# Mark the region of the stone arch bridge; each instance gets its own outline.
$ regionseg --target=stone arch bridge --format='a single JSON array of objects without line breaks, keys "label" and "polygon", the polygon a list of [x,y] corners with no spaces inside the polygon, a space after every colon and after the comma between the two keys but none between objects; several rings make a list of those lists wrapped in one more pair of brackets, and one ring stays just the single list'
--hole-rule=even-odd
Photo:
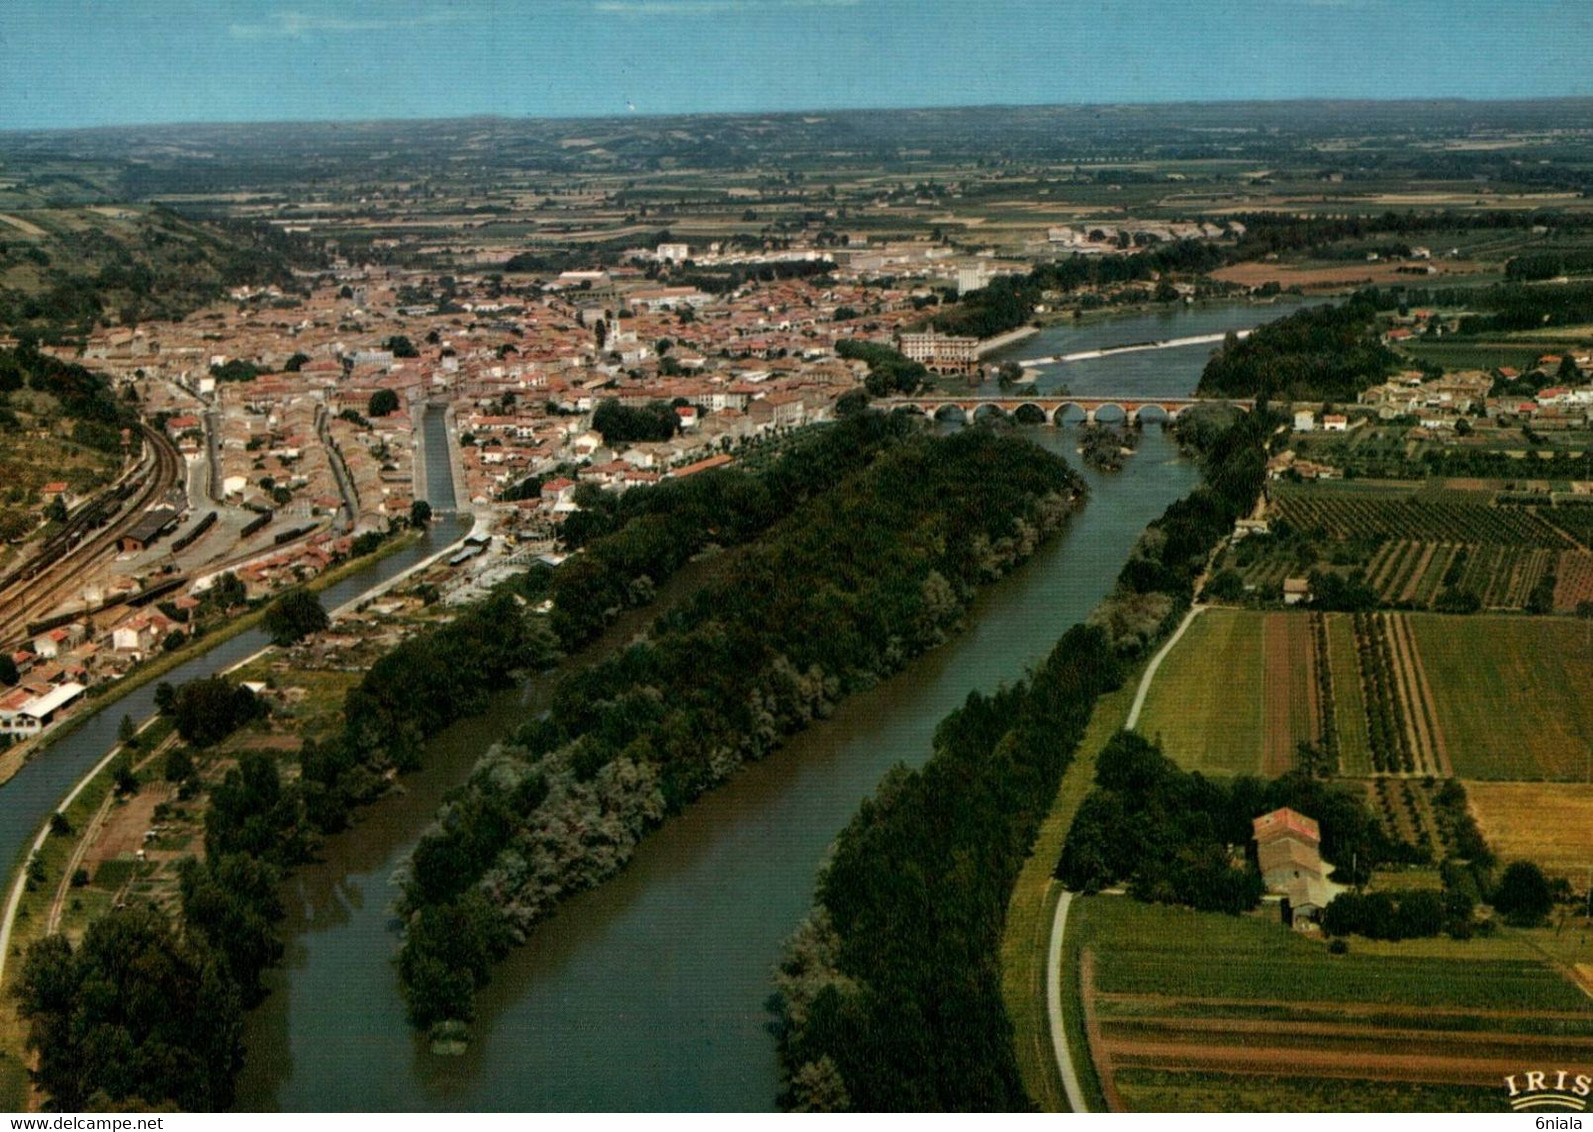
[{"label": "stone arch bridge", "polygon": [[991,413],[1012,417],[1020,422],[1058,424],[1073,420],[1095,423],[1101,410],[1111,410],[1101,420],[1123,420],[1140,423],[1171,422],[1191,407],[1206,404],[1227,404],[1248,412],[1254,406],[1250,400],[1216,400],[1201,398],[1147,398],[1104,396],[1013,397],[905,396],[877,399],[873,405],[886,411],[898,410],[918,412],[934,420],[963,419],[971,422]]}]

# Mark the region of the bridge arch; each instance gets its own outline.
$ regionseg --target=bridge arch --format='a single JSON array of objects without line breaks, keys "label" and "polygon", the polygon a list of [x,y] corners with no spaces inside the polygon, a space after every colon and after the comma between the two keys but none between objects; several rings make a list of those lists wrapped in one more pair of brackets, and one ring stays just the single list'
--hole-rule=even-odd
[{"label": "bridge arch", "polygon": [[1083,405],[1073,401],[1064,401],[1054,407],[1052,414],[1053,423],[1058,425],[1083,423],[1093,419],[1093,413]]},{"label": "bridge arch", "polygon": [[1159,403],[1147,403],[1137,407],[1131,415],[1132,419],[1139,424],[1156,423],[1168,424],[1176,417],[1176,406],[1173,410]]},{"label": "bridge arch", "polygon": [[1107,401],[1096,405],[1093,411],[1093,420],[1099,423],[1108,424],[1124,423],[1130,419],[1130,415],[1123,405],[1112,401]]},{"label": "bridge arch", "polygon": [[1023,402],[1015,407],[1010,414],[1015,422],[1022,424],[1051,424],[1051,415],[1041,406],[1032,402]]},{"label": "bridge arch", "polygon": [[936,406],[932,414],[932,420],[939,422],[950,422],[969,423],[969,415],[962,405],[954,403],[943,403]]},{"label": "bridge arch", "polygon": [[965,405],[964,411],[969,423],[977,423],[983,420],[1004,420],[1009,415],[1001,405],[993,402],[984,402],[975,405],[970,413]]}]

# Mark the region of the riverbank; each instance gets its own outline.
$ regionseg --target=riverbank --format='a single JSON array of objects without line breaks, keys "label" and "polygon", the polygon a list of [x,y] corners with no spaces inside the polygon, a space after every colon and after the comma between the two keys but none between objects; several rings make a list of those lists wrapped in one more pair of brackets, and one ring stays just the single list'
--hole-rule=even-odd
[{"label": "riverbank", "polygon": [[[1176,628],[1215,545],[1252,506],[1263,484],[1264,451],[1273,421],[1260,414],[1239,414],[1217,434],[1197,434],[1204,480],[1189,496],[1169,505],[1138,541],[1110,596],[1081,624],[1068,629],[1033,676],[991,696],[974,695],[939,724],[928,764],[889,783],[854,817],[821,875],[813,913],[790,939],[776,979],[775,1013],[782,1071],[781,1105],[794,1110],[1010,1110],[1030,1103],[1006,1001],[1016,997],[1025,1013],[1033,1011],[1033,957],[1002,970],[1002,951],[1036,942],[1047,906],[1032,847],[1069,771],[1105,746],[1083,751],[1102,696],[1121,693],[1131,668]],[[1010,941],[1003,918],[1027,863],[1029,915]],[[901,877],[935,878],[931,923],[920,912],[926,895]],[[1039,1055],[1032,1015],[1024,1047],[1033,1075]],[[1055,813],[1049,836],[1067,845],[1069,830]]]},{"label": "riverbank", "polygon": [[[883,682],[842,702],[833,715],[738,774],[646,837],[624,873],[571,900],[494,971],[493,982],[477,996],[476,1040],[462,1057],[437,1058],[406,1027],[391,960],[396,941],[388,905],[396,893],[392,879],[442,795],[467,776],[485,746],[540,710],[546,689],[501,694],[485,718],[460,723],[428,744],[425,769],[326,849],[326,861],[298,869],[288,893],[288,965],[268,977],[274,993],[245,1020],[249,1056],[238,1088],[240,1109],[314,1110],[345,1107],[355,1088],[368,1106],[386,1109],[762,1109],[773,1103],[776,1073],[763,1005],[778,945],[809,904],[814,868],[838,830],[891,765],[924,761],[936,723],[974,688],[990,689],[1019,677],[1103,597],[1143,526],[1195,482],[1196,473],[1159,431],[1145,437],[1139,462],[1116,477],[1085,472],[1092,499],[1033,559],[976,597],[960,634]],[[1066,433],[1040,428],[1025,434],[1056,453],[1070,449]]]},{"label": "riverbank", "polygon": [[[789,736],[827,717],[846,696],[869,687],[948,638],[974,593],[1032,555],[1083,503],[1083,483],[1062,459],[1025,440],[980,429],[943,436],[909,434],[856,474],[809,499],[734,556],[726,575],[620,657],[597,666],[579,681],[561,681],[551,716],[487,755],[493,769],[480,771],[417,846],[400,907],[408,925],[399,971],[413,1022],[436,1033],[460,1034],[473,1011],[453,972],[464,966],[480,986],[490,973],[480,957],[507,948],[573,892],[601,883],[624,866],[647,832],[726,780],[744,763],[761,760]],[[823,636],[803,631],[814,623],[827,626]]]},{"label": "riverbank", "polygon": [[[1123,687],[1098,699],[1076,757],[1068,768],[1024,862],[1007,907],[1001,947],[1002,996],[1013,1027],[1013,1043],[1025,1090],[1043,1112],[1071,1111],[1059,1071],[1048,1005],[1048,970],[1056,908],[1063,890],[1053,874],[1073,819],[1093,784],[1097,755],[1114,733],[1124,726],[1136,686],[1141,682],[1143,665],[1127,673]],[[1089,1111],[1105,1111],[1087,1056],[1074,1058],[1073,1067]],[[1081,1018],[1063,1014],[1071,1053],[1087,1050]],[[1072,979],[1076,974],[1062,957],[1061,978]]]},{"label": "riverbank", "polygon": [[[259,606],[230,620],[183,647],[139,665],[98,694],[91,690],[82,710],[72,713],[35,738],[14,745],[0,755],[0,785],[4,784],[30,762],[48,751],[53,744],[71,735],[90,718],[103,712],[132,693],[184,665],[201,658],[217,647],[259,625],[271,601],[267,600]],[[407,531],[385,541],[372,553],[341,564],[305,584],[304,588],[313,593],[320,593],[358,572],[406,548],[421,538],[417,532]],[[358,602],[378,595],[373,591],[356,598],[336,612],[344,612]],[[459,543],[455,543],[426,561],[434,563]]]}]

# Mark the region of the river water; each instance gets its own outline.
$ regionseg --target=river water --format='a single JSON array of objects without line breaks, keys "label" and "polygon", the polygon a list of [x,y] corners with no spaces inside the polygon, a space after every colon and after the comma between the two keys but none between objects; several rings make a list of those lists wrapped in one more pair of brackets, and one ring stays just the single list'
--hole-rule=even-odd
[{"label": "river water", "polygon": [[[1170,306],[1124,316],[1100,316],[1049,325],[1040,332],[991,356],[991,362],[1058,356],[1114,346],[1223,333],[1250,328],[1280,318],[1303,305],[1299,299],[1283,297],[1264,305],[1226,303]],[[1129,395],[1140,397],[1184,397],[1192,393],[1204,363],[1216,345],[1200,345],[1134,352],[1037,367],[1034,394],[1051,395],[1064,387],[1074,396]],[[998,392],[993,380],[981,388],[981,392]]]},{"label": "river water", "polygon": [[[964,632],[885,683],[844,703],[834,717],[743,772],[647,838],[626,872],[568,903],[493,972],[465,1056],[436,1057],[406,1025],[393,965],[400,938],[389,911],[396,889],[391,880],[445,792],[462,780],[487,745],[539,707],[544,687],[499,695],[487,715],[455,725],[430,744],[426,770],[404,779],[405,792],[370,808],[358,828],[333,840],[324,862],[298,871],[290,885],[287,962],[267,980],[273,994],[248,1020],[239,1108],[274,1110],[754,1110],[772,1107],[777,1087],[774,1048],[764,1007],[781,943],[808,911],[816,872],[830,843],[890,766],[924,762],[936,724],[975,688],[988,690],[1019,677],[1108,592],[1139,531],[1199,478],[1159,429],[1149,428],[1123,473],[1082,473],[1092,486],[1089,503],[1034,559],[978,597]],[[1189,307],[1052,329],[1012,348],[1021,357],[1252,327],[1286,312],[1275,307]],[[1185,396],[1193,389],[1211,346],[1119,355],[1063,367],[1076,391]],[[1022,431],[1077,464],[1072,431],[1037,428]]]}]

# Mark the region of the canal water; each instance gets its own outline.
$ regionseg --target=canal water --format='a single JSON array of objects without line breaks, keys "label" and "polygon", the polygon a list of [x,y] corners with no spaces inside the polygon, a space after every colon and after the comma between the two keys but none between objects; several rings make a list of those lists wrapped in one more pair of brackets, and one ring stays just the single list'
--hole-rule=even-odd
[{"label": "canal water", "polygon": [[[42,825],[75,782],[105,756],[116,743],[120,720],[124,714],[139,722],[154,713],[154,693],[159,681],[147,684],[82,720],[74,732],[56,741],[0,788],[0,861],[17,863]],[[453,543],[471,529],[469,519],[445,514],[414,544],[370,564],[320,593],[321,601],[328,610],[339,607]],[[162,680],[175,684],[214,674],[250,656],[270,644],[266,633],[257,629],[236,636],[171,671]],[[428,431],[427,457],[433,483],[441,482],[446,491],[446,507],[454,506],[442,413],[431,409],[423,425]]]},{"label": "canal water", "polygon": [[[500,695],[486,715],[451,727],[430,745],[426,770],[404,780],[405,793],[372,807],[358,828],[333,840],[324,863],[298,871],[289,891],[288,959],[268,980],[273,994],[249,1017],[239,1108],[272,1110],[754,1110],[772,1107],[778,1083],[765,1005],[781,943],[809,910],[815,874],[830,843],[890,766],[924,762],[936,724],[975,688],[987,690],[1020,677],[1107,593],[1140,530],[1197,482],[1196,471],[1157,428],[1149,428],[1123,473],[1083,472],[1093,492],[1086,507],[1030,562],[983,593],[969,613],[967,630],[892,679],[844,703],[832,719],[794,739],[649,836],[623,874],[569,902],[496,969],[479,1002],[473,1042],[463,1057],[438,1057],[406,1026],[393,962],[400,940],[390,909],[397,890],[392,880],[445,791],[460,782],[491,741],[537,710],[547,689],[537,686]],[[1014,348],[1015,357],[1250,327],[1284,314],[1277,306],[1182,308],[1048,331]],[[1188,395],[1198,379],[1210,346],[1119,355],[1087,363],[1094,389],[1142,395]],[[1023,433],[1077,463],[1072,430],[1023,429]]]}]

